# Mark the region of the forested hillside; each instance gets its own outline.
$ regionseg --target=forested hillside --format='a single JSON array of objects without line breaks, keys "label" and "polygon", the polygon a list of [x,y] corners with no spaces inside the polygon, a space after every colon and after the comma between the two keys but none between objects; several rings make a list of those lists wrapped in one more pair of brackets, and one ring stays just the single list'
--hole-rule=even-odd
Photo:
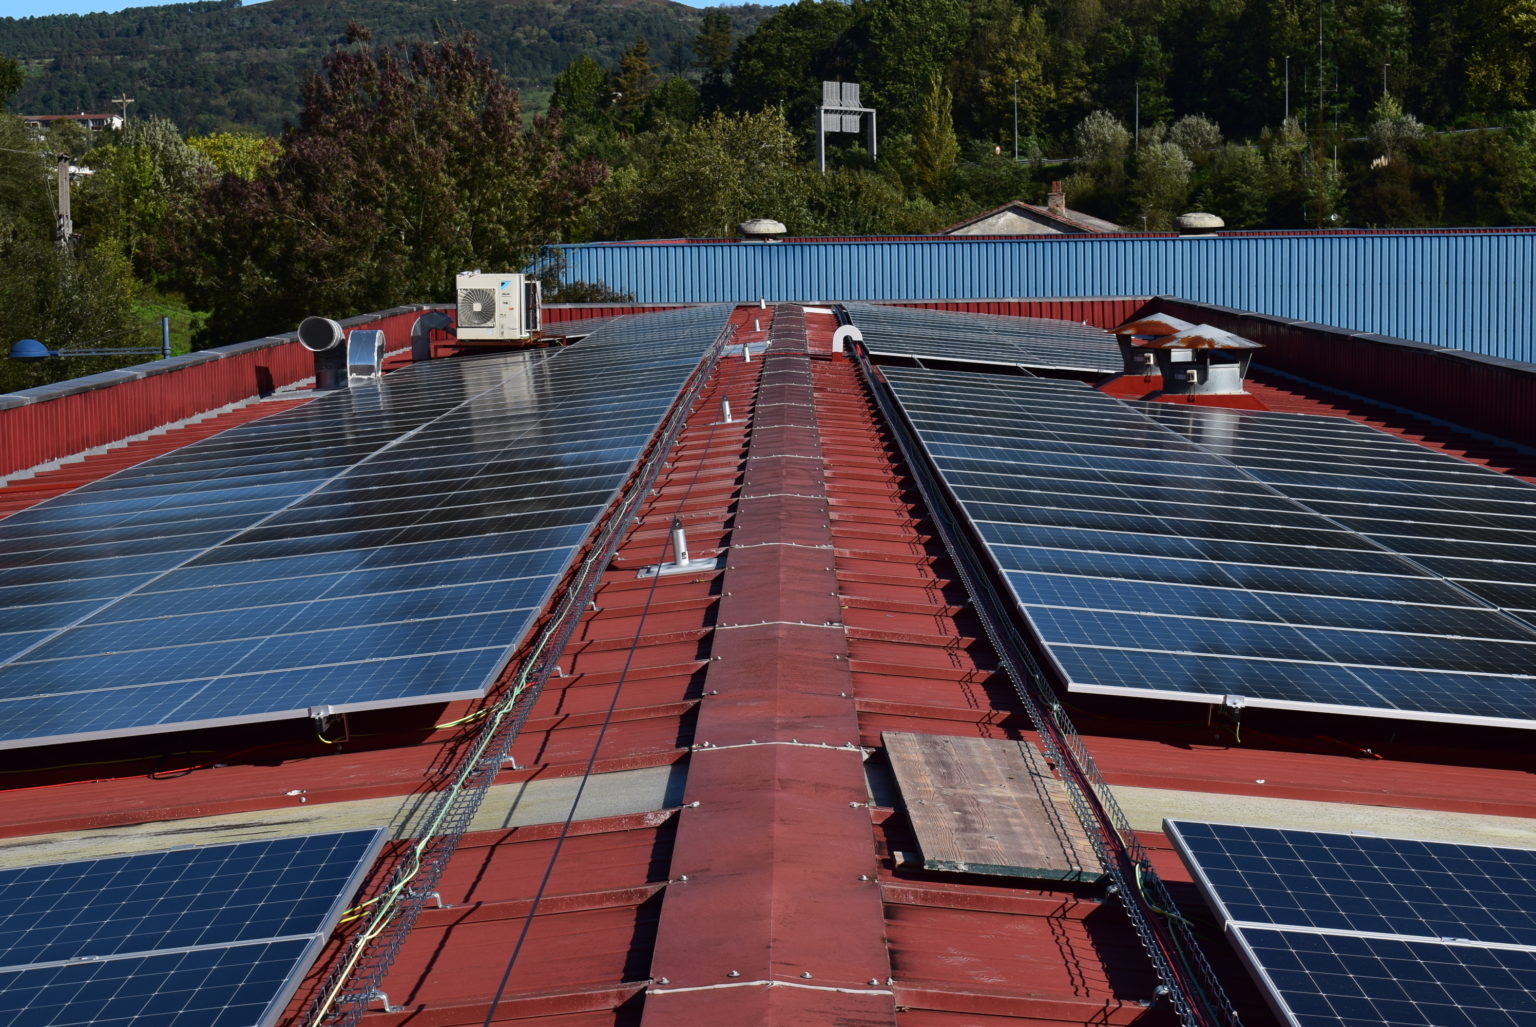
[{"label": "forested hillside", "polygon": [[[245,8],[236,0],[205,0],[195,3],[133,8],[112,14],[0,18],[0,55],[21,61],[28,80],[9,105],[13,113],[39,114],[113,110],[107,99],[122,93],[135,98],[132,115],[168,117],[185,131],[206,132],[242,127],[275,134],[298,117],[304,80],[353,23],[365,24],[382,40],[433,38],[440,31],[469,30],[479,35],[482,51],[531,100],[542,100],[556,74],[580,53],[611,61],[642,36],[667,70],[684,71],[693,56],[687,45],[696,32],[702,12],[667,0],[272,0]],[[751,5],[731,11],[738,32],[748,30],[768,12]]]}]

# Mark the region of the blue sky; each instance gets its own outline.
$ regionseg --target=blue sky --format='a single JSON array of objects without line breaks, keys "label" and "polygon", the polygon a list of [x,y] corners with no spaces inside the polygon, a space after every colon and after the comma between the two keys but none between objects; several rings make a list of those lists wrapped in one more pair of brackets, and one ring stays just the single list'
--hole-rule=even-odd
[{"label": "blue sky", "polygon": [[[114,12],[127,7],[156,6],[151,0],[0,0],[0,16],[26,17],[66,13]],[[732,0],[680,0],[690,6],[701,7],[734,2]],[[768,5],[776,5],[788,0],[755,0]],[[745,0],[733,0],[739,3]]]}]

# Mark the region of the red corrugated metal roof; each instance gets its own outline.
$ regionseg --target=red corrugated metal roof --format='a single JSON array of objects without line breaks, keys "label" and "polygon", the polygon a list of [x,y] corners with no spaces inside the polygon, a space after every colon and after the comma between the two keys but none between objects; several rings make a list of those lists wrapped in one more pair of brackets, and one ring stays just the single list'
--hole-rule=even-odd
[{"label": "red corrugated metal roof", "polygon": [[[525,726],[499,783],[535,787],[564,778],[674,765],[687,772],[681,804],[617,816],[481,830],[465,836],[438,886],[445,909],[428,903],[382,987],[402,1013],[368,1012],[363,1022],[400,1025],[686,1023],[896,1023],[918,1027],[1026,1020],[1049,1024],[1175,1023],[1170,1010],[1146,1007],[1158,982],[1123,909],[1087,886],[939,874],[899,865],[897,854],[914,848],[904,812],[866,803],[865,771],[886,730],[1032,739],[1028,719],[985,638],[896,449],[851,363],[830,354],[831,317],[786,307],[737,312],[742,330],[761,320],[774,345],[767,355],[725,358],[698,399],[645,508],[620,548]],[[15,773],[0,796],[0,838],[26,838],[122,823],[193,833],[224,813],[282,811],[373,797],[420,801],[464,736],[446,724],[469,706],[353,717],[354,741],[338,748],[271,725],[158,740],[154,757],[129,743],[5,757]],[[1211,724],[1088,702],[1071,713],[1110,784],[1202,793],[1536,818],[1525,760],[1517,749],[1405,727],[1401,743],[1368,754],[1343,725],[1319,735],[1317,720],[1277,720],[1269,735],[1247,728],[1241,741]],[[1382,412],[1260,376],[1254,390],[1269,406],[1379,419]],[[641,579],[638,569],[665,560],[672,519],[681,519],[696,557],[730,544],[725,568]],[[1219,935],[1208,935],[1209,954],[1250,1025],[1272,1021]],[[1198,900],[1163,837],[1146,833],[1155,865],[1200,921]],[[88,458],[61,485],[121,466],[115,454]],[[1486,446],[1414,426],[1401,432],[1445,448]],[[1518,454],[1479,452],[1493,467],[1518,465]],[[721,399],[730,399],[734,423],[719,424]],[[589,778],[595,793],[616,779]]]}]

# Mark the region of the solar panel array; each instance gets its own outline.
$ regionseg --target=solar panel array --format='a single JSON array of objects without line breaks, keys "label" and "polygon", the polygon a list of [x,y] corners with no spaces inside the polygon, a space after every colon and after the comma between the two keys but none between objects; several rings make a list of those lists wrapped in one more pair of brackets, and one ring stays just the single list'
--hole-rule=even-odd
[{"label": "solar panel array", "polygon": [[1146,406],[1146,414],[1245,469],[1249,474],[1390,550],[1405,555],[1470,592],[1536,626],[1536,486],[1346,419],[1290,414]]},{"label": "solar panel array", "polygon": [[1512,1027],[1536,1022],[1536,851],[1531,850],[1169,820],[1164,828],[1264,987],[1281,1018],[1296,1027],[1344,1027],[1348,1025],[1480,1027]]},{"label": "solar panel array", "polygon": [[377,855],[385,837],[380,828],[154,852],[0,871],[0,1002],[9,1023],[45,1025],[111,1025],[115,1027],[263,1027],[275,1023]]},{"label": "solar panel array", "polygon": [[1117,373],[1124,367],[1114,337],[1101,329],[1074,322],[1039,318],[959,313],[866,304],[845,304],[866,345],[871,355],[1106,373]]},{"label": "solar panel array", "polygon": [[1199,436],[1205,447],[1168,429],[1136,408],[1075,382],[886,367],[882,371],[938,470],[989,551],[1070,690],[1216,702],[1235,695],[1252,705],[1536,728],[1536,634],[1531,625],[1441,575],[1423,559],[1400,556],[1335,519],[1279,492],[1280,487],[1212,452],[1212,435]]},{"label": "solar panel array", "polygon": [[566,349],[427,362],[239,427],[133,467],[0,521],[0,747],[301,715],[323,705],[340,711],[481,695],[532,622],[597,518],[610,502],[725,320],[723,307],[687,309],[625,319]]}]

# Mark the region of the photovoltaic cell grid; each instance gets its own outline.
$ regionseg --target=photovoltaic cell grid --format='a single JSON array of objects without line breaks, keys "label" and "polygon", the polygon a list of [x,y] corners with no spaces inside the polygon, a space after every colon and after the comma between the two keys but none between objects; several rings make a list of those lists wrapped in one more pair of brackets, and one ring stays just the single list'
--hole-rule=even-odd
[{"label": "photovoltaic cell grid", "polygon": [[1359,1024],[1472,1027],[1529,1025],[1536,1015],[1536,851],[1520,849],[1170,820],[1165,830],[1264,987],[1281,1018],[1298,1027],[1341,1027]]},{"label": "photovoltaic cell grid", "polygon": [[1405,555],[1536,627],[1536,486],[1349,420],[1289,414],[1183,409],[1147,404],[1147,415],[1247,470],[1253,476],[1388,549]]},{"label": "photovoltaic cell grid", "polygon": [[568,348],[413,364],[373,386],[354,387],[228,431],[114,475],[0,521],[0,747],[300,715],[322,705],[339,711],[481,695],[522,636],[726,320],[724,307],[687,309],[625,319]]},{"label": "photovoltaic cell grid", "polygon": [[136,854],[0,872],[0,1005],[16,1025],[111,1025],[115,1027],[262,1027],[275,1023],[378,853],[385,835],[379,828]]},{"label": "photovoltaic cell grid", "polygon": [[863,336],[866,349],[874,355],[1109,373],[1121,371],[1122,363],[1114,337],[1103,330],[1076,322],[1036,318],[947,312],[866,304],[846,304],[846,309]]},{"label": "photovoltaic cell grid", "polygon": [[1397,554],[1277,491],[1276,487],[1143,415],[1143,411],[1073,382],[884,367],[883,373],[934,463],[993,557],[1033,628],[1073,690],[1216,702],[1235,695],[1254,705],[1536,728],[1536,631],[1420,562]]}]

